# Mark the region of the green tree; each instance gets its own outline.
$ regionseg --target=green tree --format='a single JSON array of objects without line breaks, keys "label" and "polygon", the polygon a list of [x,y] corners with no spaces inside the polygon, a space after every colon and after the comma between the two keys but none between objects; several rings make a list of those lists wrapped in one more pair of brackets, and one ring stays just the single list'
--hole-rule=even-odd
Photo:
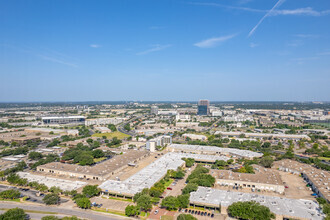
[{"label": "green tree", "polygon": [[262,158],[261,157],[260,164],[260,165],[267,168],[271,168],[274,161],[272,157],[270,156],[266,156]]},{"label": "green tree", "polygon": [[10,189],[11,190],[7,190],[0,192],[0,198],[3,199],[16,199],[20,197],[20,192],[18,190]]},{"label": "green tree", "polygon": [[7,178],[7,181],[11,184],[17,184],[20,178],[17,174],[13,173],[14,174],[10,174]]},{"label": "green tree", "polygon": [[162,195],[163,191],[164,190],[155,187],[151,187],[149,192],[150,196],[155,197],[160,197]]},{"label": "green tree", "polygon": [[37,152],[30,152],[28,156],[29,159],[32,160],[38,160],[44,157],[43,156],[41,153]]},{"label": "green tree", "polygon": [[63,192],[59,187],[54,186],[50,188],[49,191],[56,194],[59,194]]},{"label": "green tree", "polygon": [[179,203],[177,198],[173,196],[169,196],[165,198],[162,201],[161,206],[166,208],[168,210],[175,210],[179,207]]},{"label": "green tree", "polygon": [[188,194],[183,194],[185,195],[180,195],[177,197],[178,205],[179,208],[187,208],[189,205],[189,199],[190,195]]},{"label": "green tree", "polygon": [[104,157],[104,152],[102,150],[98,149],[92,151],[92,156],[95,158],[99,158]]},{"label": "green tree", "polygon": [[24,210],[19,208],[15,208],[7,210],[4,214],[0,215],[0,220],[24,220],[29,219],[27,214],[25,214]]},{"label": "green tree", "polygon": [[275,216],[270,210],[268,207],[260,205],[260,204],[254,201],[248,201],[246,202],[236,202],[229,206],[228,208],[228,212],[230,216],[241,219],[254,220],[270,220],[274,218],[275,218]]},{"label": "green tree", "polygon": [[143,210],[147,211],[152,208],[152,204],[151,197],[148,195],[144,195],[146,194],[142,195],[137,199],[137,203],[138,207],[139,207]]},{"label": "green tree", "polygon": [[82,192],[84,193],[82,194],[89,198],[99,195],[100,191],[100,188],[99,190],[98,185],[88,185],[84,187]]},{"label": "green tree", "polygon": [[193,216],[189,214],[180,214],[177,218],[177,220],[196,220],[198,219]]},{"label": "green tree", "polygon": [[182,194],[189,194],[190,192],[197,191],[198,187],[198,185],[193,183],[188,183],[182,191]]},{"label": "green tree", "polygon": [[53,193],[49,194],[48,194],[43,198],[43,202],[47,205],[58,205],[60,202],[60,198],[57,194]]},{"label": "green tree", "polygon": [[59,220],[61,219],[55,216],[45,216],[40,219],[42,220]]},{"label": "green tree", "polygon": [[78,207],[85,209],[89,209],[91,207],[91,203],[89,198],[85,197],[81,197],[83,198],[79,198],[75,200]]},{"label": "green tree", "polygon": [[140,210],[139,207],[132,205],[128,205],[125,209],[125,215],[130,216],[136,216],[140,214]]}]

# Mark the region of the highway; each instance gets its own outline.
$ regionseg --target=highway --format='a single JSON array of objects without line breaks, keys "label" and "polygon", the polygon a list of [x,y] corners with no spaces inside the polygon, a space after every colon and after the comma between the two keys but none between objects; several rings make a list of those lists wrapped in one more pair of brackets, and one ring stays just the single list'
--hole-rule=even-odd
[{"label": "highway", "polygon": [[[10,209],[15,208],[17,207],[25,210],[29,210],[43,212],[51,212],[64,215],[72,216],[76,216],[80,218],[95,220],[102,220],[106,219],[109,220],[130,219],[125,217],[117,216],[111,214],[94,212],[89,210],[67,208],[51,206],[46,206],[30,204],[26,204],[10,202],[6,202],[2,201],[0,204],[0,209]],[[50,215],[52,214],[48,214],[46,215]]]},{"label": "highway", "polygon": [[128,131],[124,129],[124,126],[129,123],[136,120],[149,115],[149,113],[147,114],[135,117],[132,118],[127,121],[126,121],[122,123],[117,126],[117,130],[122,133],[132,136],[136,135],[135,134],[135,132],[133,131]]}]

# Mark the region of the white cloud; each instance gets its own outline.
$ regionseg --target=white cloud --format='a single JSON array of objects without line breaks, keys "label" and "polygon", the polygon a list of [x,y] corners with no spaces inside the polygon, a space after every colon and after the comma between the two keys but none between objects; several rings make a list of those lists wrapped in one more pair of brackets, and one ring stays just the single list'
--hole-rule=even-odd
[{"label": "white cloud", "polygon": [[222,8],[236,10],[252,12],[265,13],[269,14],[267,16],[289,15],[295,15],[316,16],[322,16],[330,14],[330,10],[319,11],[315,10],[311,7],[292,9],[282,9],[280,10],[276,9],[278,7],[286,0],[280,0],[278,5],[276,4],[275,3],[275,8],[274,7],[270,10],[258,9],[253,8],[236,6],[226,5],[216,3],[198,2],[193,2],[189,4],[204,6],[220,7]]},{"label": "white cloud", "polygon": [[256,46],[260,46],[258,44],[254,43],[250,43],[250,47],[253,48],[258,47]]},{"label": "white cloud", "polygon": [[100,48],[102,46],[98,44],[91,44],[90,47],[93,48]]},{"label": "white cloud", "polygon": [[230,35],[218,37],[207,39],[196,43],[193,45],[201,48],[211,48],[216,46],[223,42],[224,42],[233,38],[238,34],[232,34],[234,35]]},{"label": "white cloud", "polygon": [[330,10],[321,11],[317,11],[310,7],[305,7],[307,8],[301,8],[289,10],[288,9],[278,10],[274,10],[270,12],[269,16],[286,15],[299,15],[316,16],[321,16],[325,15],[330,14]]},{"label": "white cloud", "polygon": [[137,55],[143,55],[148,54],[154,52],[163,50],[172,46],[173,45],[162,45],[156,44],[158,45],[155,45],[150,49],[137,53]]}]

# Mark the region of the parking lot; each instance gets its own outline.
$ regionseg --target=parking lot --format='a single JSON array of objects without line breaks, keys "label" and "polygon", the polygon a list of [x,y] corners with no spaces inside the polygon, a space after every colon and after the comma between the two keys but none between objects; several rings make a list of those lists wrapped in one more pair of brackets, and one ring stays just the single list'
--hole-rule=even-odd
[{"label": "parking lot", "polygon": [[[39,192],[38,191],[25,188],[20,188],[12,186],[4,185],[0,185],[0,192],[11,189],[13,189],[18,190],[21,194],[23,198],[24,196],[28,197],[25,201],[32,202],[43,204],[43,202],[42,200],[44,196],[44,194],[42,194],[39,196],[35,195]],[[61,203],[64,203],[68,201],[69,200],[61,198]]]}]

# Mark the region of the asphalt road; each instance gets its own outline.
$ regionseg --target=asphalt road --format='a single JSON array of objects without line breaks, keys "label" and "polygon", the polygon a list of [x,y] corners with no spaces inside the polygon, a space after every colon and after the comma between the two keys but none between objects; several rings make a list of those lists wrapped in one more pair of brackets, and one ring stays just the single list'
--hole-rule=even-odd
[{"label": "asphalt road", "polygon": [[[0,208],[3,209],[10,209],[18,207],[19,208],[26,210],[30,210],[44,212],[53,212],[59,214],[71,216],[76,216],[80,218],[95,220],[103,220],[105,219],[110,220],[114,220],[123,219],[126,217],[115,216],[110,214],[102,213],[97,213],[89,210],[77,209],[70,209],[62,208],[51,206],[46,206],[30,204],[24,204],[9,202],[1,202],[0,204]],[[49,215],[53,215],[51,214],[46,214]]]}]

